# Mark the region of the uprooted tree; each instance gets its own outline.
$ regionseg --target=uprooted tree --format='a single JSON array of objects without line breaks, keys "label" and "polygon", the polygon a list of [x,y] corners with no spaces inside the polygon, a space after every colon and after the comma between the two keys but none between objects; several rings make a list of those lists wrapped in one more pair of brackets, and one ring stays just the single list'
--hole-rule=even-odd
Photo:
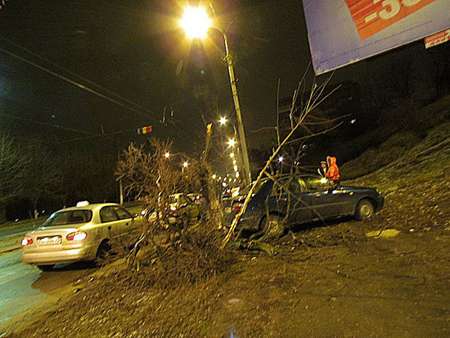
[{"label": "uprooted tree", "polygon": [[[181,154],[170,155],[171,143],[153,140],[149,146],[136,146],[131,144],[119,159],[116,171],[116,177],[122,181],[125,192],[129,195],[142,200],[145,204],[145,222],[130,251],[127,255],[128,266],[133,270],[150,272],[149,280],[161,286],[173,285],[178,281],[186,281],[193,282],[219,272],[227,265],[228,258],[225,253],[220,250],[220,238],[216,228],[220,220],[220,207],[214,186],[210,184],[210,172],[207,160],[211,137],[212,127],[208,125],[205,150],[198,160],[189,157],[189,165],[180,169],[179,160],[171,160],[172,155],[187,160],[188,156]],[[196,207],[200,208],[200,216],[191,220],[189,211],[180,218],[181,222],[172,222],[171,215],[174,194],[188,194],[189,193],[199,196]]]},{"label": "uprooted tree", "polygon": [[[327,93],[326,89],[331,77],[320,84],[314,83],[308,92],[306,86],[306,72],[293,93],[289,114],[289,125],[283,129],[278,122],[275,128],[277,142],[270,157],[259,172],[256,179],[252,183],[240,210],[235,216],[221,247],[225,248],[232,238],[238,238],[236,230],[241,218],[246,211],[252,198],[264,179],[272,180],[274,185],[286,193],[288,200],[287,208],[284,213],[284,220],[288,219],[290,215],[302,202],[295,193],[289,189],[289,180],[284,179],[283,171],[273,165],[281,154],[288,154],[290,158],[290,166],[287,172],[288,176],[301,175],[303,169],[301,165],[302,150],[306,141],[321,134],[327,133],[340,125],[339,119],[330,120],[313,115],[320,104],[336,91],[338,86]],[[267,239],[281,236],[285,230],[285,222],[273,222],[263,227],[259,233],[260,238],[247,243],[247,247],[255,247],[271,254],[273,249],[262,242]],[[268,216],[265,221],[270,221]],[[279,121],[279,115],[276,120]]]},{"label": "uprooted tree", "polygon": [[[257,191],[263,180],[272,180],[276,186],[285,190],[291,199],[286,216],[301,203],[289,189],[289,185],[283,178],[283,171],[275,166],[275,161],[281,153],[290,155],[292,164],[286,171],[290,174],[297,173],[303,169],[298,163],[302,155],[302,145],[309,139],[337,127],[336,121],[314,117],[311,113],[336,89],[326,93],[325,89],[330,79],[321,84],[314,84],[309,92],[305,88],[305,78],[303,78],[294,93],[289,116],[290,123],[284,131],[278,124],[276,128],[277,142],[270,157],[250,187],[240,212],[235,216],[225,237],[217,230],[222,223],[221,207],[215,185],[212,181],[208,158],[211,145],[212,125],[207,126],[205,148],[198,160],[189,159],[190,165],[181,170],[179,165],[180,161],[169,161],[171,143],[153,140],[149,146],[136,146],[131,144],[119,159],[116,172],[117,179],[122,180],[124,189],[127,194],[144,201],[146,206],[146,222],[127,256],[128,266],[131,270],[149,272],[145,280],[164,287],[172,286],[180,282],[194,282],[220,272],[228,266],[230,261],[229,250],[224,250],[231,239],[237,239],[237,228],[241,217],[245,212],[253,195]],[[171,196],[177,193],[193,193],[202,194],[205,198],[204,217],[196,220],[190,224],[186,222],[174,225],[170,223]],[[262,243],[272,235],[279,237],[284,230],[282,223],[280,228],[265,227],[259,239],[248,241],[245,248],[257,248],[272,254],[271,248]],[[188,159],[185,155],[176,155]]]}]

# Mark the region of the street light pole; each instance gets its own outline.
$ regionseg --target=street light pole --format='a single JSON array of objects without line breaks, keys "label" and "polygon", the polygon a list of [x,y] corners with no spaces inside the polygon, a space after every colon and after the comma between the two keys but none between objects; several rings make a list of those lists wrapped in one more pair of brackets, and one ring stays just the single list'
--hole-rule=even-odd
[{"label": "street light pole", "polygon": [[247,185],[251,183],[251,172],[246,139],[245,131],[241,113],[240,104],[236,82],[234,67],[232,56],[230,53],[227,36],[222,30],[219,30],[222,35],[224,40],[225,50],[225,59],[227,63],[230,82],[234,105],[236,113],[236,118],[238,133],[239,142],[242,154],[242,158],[244,178],[244,183]]},{"label": "street light pole", "polygon": [[[191,39],[204,39],[206,36],[209,29],[212,28],[220,32],[224,39],[225,51],[225,59],[227,63],[233,100],[236,113],[236,119],[238,130],[238,135],[242,156],[243,171],[244,175],[243,180],[246,185],[251,183],[251,173],[248,152],[245,132],[242,118],[234,68],[233,60],[229,48],[228,39],[226,33],[219,28],[214,26],[205,8],[198,6],[187,6],[180,21],[180,25]],[[210,2],[210,5],[214,15],[214,10]]]}]

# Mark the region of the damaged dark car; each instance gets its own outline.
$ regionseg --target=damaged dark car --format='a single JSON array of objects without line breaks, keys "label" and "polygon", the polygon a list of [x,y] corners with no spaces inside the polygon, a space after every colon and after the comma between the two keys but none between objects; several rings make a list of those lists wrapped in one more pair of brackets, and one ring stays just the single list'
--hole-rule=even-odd
[{"label": "damaged dark car", "polygon": [[267,180],[262,183],[250,202],[247,209],[241,218],[238,228],[253,232],[265,232],[268,226],[274,223],[285,223],[289,225],[295,225],[328,220],[346,216],[352,216],[358,220],[364,220],[370,218],[384,206],[384,199],[376,189],[364,187],[340,186],[335,186],[325,179],[306,177],[294,177],[290,176],[276,181]]}]

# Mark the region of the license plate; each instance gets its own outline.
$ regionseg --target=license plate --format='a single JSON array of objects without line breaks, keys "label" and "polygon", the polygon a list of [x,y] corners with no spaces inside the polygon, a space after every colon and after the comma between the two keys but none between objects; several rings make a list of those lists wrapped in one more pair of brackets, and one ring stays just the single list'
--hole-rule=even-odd
[{"label": "license plate", "polygon": [[61,236],[54,236],[52,237],[47,237],[39,238],[38,241],[37,241],[39,245],[56,245],[61,244]]}]

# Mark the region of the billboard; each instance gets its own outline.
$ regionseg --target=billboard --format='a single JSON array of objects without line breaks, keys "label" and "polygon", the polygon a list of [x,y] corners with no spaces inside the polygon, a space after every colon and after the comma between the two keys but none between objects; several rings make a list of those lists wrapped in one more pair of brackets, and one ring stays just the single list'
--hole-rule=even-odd
[{"label": "billboard", "polygon": [[316,74],[320,74],[364,59],[450,28],[450,0],[303,0],[304,9],[313,64]]}]

